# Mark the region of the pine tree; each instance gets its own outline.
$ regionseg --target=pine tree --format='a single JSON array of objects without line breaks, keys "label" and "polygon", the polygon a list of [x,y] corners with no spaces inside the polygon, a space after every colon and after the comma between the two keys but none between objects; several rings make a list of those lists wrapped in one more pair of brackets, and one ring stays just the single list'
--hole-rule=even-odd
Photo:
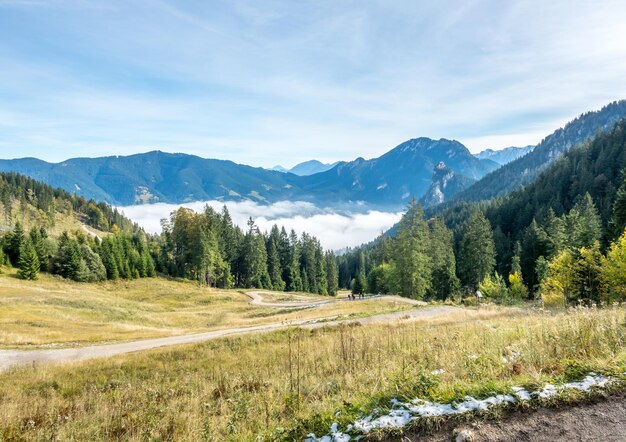
[{"label": "pine tree", "polygon": [[13,231],[9,234],[8,243],[6,248],[6,252],[9,259],[12,265],[17,266],[22,246],[25,240],[25,235],[24,231],[20,222],[18,221],[15,225]]},{"label": "pine tree", "polygon": [[579,203],[578,202],[570,212],[567,218],[568,230],[570,237],[569,245],[574,251],[584,247],[588,248],[593,247],[594,243],[601,239],[602,231],[602,223],[594,203],[589,193],[586,193]]},{"label": "pine tree", "polygon": [[493,271],[496,261],[496,253],[490,223],[480,211],[474,211],[466,223],[463,230],[463,236],[461,240],[459,257],[458,262],[460,275],[464,283],[475,288]]},{"label": "pine tree", "polygon": [[537,222],[533,219],[530,226],[525,230],[521,246],[522,246],[520,260],[522,276],[524,281],[532,294],[539,282],[536,272],[536,263],[540,256],[547,257],[550,253],[550,242],[544,230],[539,226]]},{"label": "pine tree", "polygon": [[326,261],[325,257],[321,248],[318,243],[315,255],[315,259],[317,287],[316,293],[324,296],[328,296],[328,281],[327,276]]},{"label": "pine tree", "polygon": [[22,243],[20,254],[18,261],[18,278],[30,280],[36,280],[38,277],[40,265],[35,248],[34,248],[30,239],[25,239]]},{"label": "pine tree", "polygon": [[456,275],[456,262],[453,247],[453,234],[445,225],[441,218],[435,218],[429,223],[430,231],[430,245],[428,253],[432,262],[432,280],[430,292],[431,296],[440,300],[444,300],[452,296],[458,291],[460,283]]},{"label": "pine tree", "polygon": [[336,257],[332,251],[327,251],[325,255],[326,265],[327,289],[328,295],[333,296],[337,296],[338,286],[338,271]]},{"label": "pine tree", "polygon": [[77,241],[70,238],[66,231],[64,232],[59,239],[59,245],[57,253],[54,259],[53,272],[63,277],[77,281],[82,281],[88,272],[87,267],[81,256],[80,249]]},{"label": "pine tree", "polygon": [[285,283],[282,277],[282,271],[278,246],[279,238],[279,232],[277,226],[274,226],[267,242],[268,270],[271,283],[271,288],[274,290],[281,291],[285,290]]},{"label": "pine tree", "polygon": [[40,270],[45,270],[48,268],[49,254],[49,250],[47,246],[46,241],[47,234],[44,228],[39,229],[34,228],[29,232],[30,239],[39,259],[40,266]]},{"label": "pine tree", "polygon": [[292,229],[289,238],[289,249],[288,280],[287,278],[288,284],[287,289],[290,291],[306,291],[308,288],[308,283],[306,289],[304,285],[304,279],[302,276],[303,272],[300,267],[300,261],[301,247],[296,232]]},{"label": "pine tree", "polygon": [[394,261],[396,273],[394,279],[394,290],[398,291],[402,296],[418,299],[423,298],[431,287],[432,279],[432,263],[429,255],[430,237],[428,225],[424,219],[423,209],[413,200],[409,205],[406,213],[401,219],[395,241]]},{"label": "pine tree", "polygon": [[611,231],[611,236],[614,238],[620,238],[626,228],[626,174],[622,174],[624,178],[617,192],[612,211],[612,215],[610,223]]}]

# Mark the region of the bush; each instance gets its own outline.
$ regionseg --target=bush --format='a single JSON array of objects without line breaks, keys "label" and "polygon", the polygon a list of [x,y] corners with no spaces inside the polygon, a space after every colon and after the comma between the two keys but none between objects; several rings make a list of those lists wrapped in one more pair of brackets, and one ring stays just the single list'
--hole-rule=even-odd
[{"label": "bush", "polygon": [[510,298],[516,300],[522,300],[528,298],[528,291],[527,287],[523,284],[521,276],[517,271],[509,275],[509,285],[510,283],[509,294]]},{"label": "bush", "polygon": [[564,308],[566,304],[566,299],[562,291],[554,290],[549,291],[543,291],[541,295],[541,299],[544,307],[549,309],[553,309]]},{"label": "bush", "polygon": [[479,289],[485,297],[489,298],[495,301],[505,301],[508,297],[508,290],[505,283],[503,278],[496,272],[493,276],[487,275],[479,285]]}]

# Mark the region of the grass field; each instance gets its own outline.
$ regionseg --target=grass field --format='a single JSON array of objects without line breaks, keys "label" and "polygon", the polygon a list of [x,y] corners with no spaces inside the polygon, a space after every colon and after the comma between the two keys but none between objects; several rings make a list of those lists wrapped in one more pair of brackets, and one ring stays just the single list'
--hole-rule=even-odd
[{"label": "grass field", "polygon": [[[170,281],[160,278],[92,284],[76,283],[42,274],[39,281],[23,281],[15,278],[14,272],[6,270],[0,277],[0,348],[22,348],[79,345],[90,343],[130,340],[192,333],[223,328],[243,327],[271,323],[304,320],[323,317],[357,317],[406,310],[413,307],[402,302],[374,300],[354,302],[341,302],[313,309],[287,309],[249,306],[249,297],[239,291],[202,288],[189,281]],[[267,297],[285,300],[293,299],[294,295],[280,294]],[[332,299],[328,297],[311,296],[314,301]],[[300,293],[296,299],[306,298]]]},{"label": "grass field", "polygon": [[[362,413],[388,404],[389,399],[421,397],[444,402],[470,394],[480,397],[507,390],[511,385],[538,387],[542,382],[578,379],[589,371],[623,374],[626,360],[626,311],[622,309],[577,309],[559,313],[488,307],[478,311],[462,311],[439,318],[391,325],[346,326],[308,330],[293,329],[270,333],[226,338],[205,343],[151,351],[78,364],[17,369],[0,375],[0,440],[239,440],[301,440],[310,430],[325,435],[332,422],[349,422]],[[442,376],[432,377],[432,370],[443,370]]]}]

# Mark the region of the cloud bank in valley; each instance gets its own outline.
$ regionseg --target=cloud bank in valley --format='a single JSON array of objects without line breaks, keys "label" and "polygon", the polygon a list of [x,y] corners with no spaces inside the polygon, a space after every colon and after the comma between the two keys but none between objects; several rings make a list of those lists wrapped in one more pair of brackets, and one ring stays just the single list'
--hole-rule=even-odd
[{"label": "cloud bank in valley", "polygon": [[336,250],[359,245],[370,241],[400,220],[401,212],[384,212],[371,210],[363,213],[341,212],[320,208],[311,203],[298,201],[294,202],[285,201],[267,205],[260,205],[251,201],[235,202],[203,201],[183,204],[173,204],[159,203],[155,204],[118,207],[124,214],[151,233],[159,233],[161,229],[160,220],[169,217],[170,213],[181,207],[186,207],[200,213],[208,205],[219,212],[225,204],[229,210],[234,223],[244,229],[249,218],[253,218],[262,231],[267,231],[275,224],[285,227],[288,231],[293,229],[299,234],[306,232],[317,237],[325,248]]}]

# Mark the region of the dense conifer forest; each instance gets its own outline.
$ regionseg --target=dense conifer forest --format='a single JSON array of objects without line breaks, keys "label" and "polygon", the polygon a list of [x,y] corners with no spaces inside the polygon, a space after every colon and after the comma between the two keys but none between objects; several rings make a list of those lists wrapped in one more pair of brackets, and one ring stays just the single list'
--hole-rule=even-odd
[{"label": "dense conifer forest", "polygon": [[[254,287],[267,289],[311,292],[323,295],[335,295],[338,287],[336,258],[332,252],[323,250],[318,239],[305,233],[298,237],[294,231],[289,232],[274,225],[269,233],[261,232],[251,218],[245,232],[233,223],[226,207],[219,214],[207,206],[203,214],[180,208],[163,223],[163,233],[159,235],[148,235],[108,204],[90,201],[17,174],[0,174],[0,195],[5,226],[1,240],[0,263],[17,267],[19,276],[25,279],[36,279],[40,272],[47,272],[80,282],[91,282],[156,276],[157,272],[164,276],[193,279],[201,284],[225,288],[234,287]],[[85,230],[65,231],[56,237],[49,234],[49,228],[55,228],[56,214],[77,219],[75,225],[89,225],[101,233],[95,233]],[[28,215],[35,218],[28,232],[20,221]]]},{"label": "dense conifer forest", "polygon": [[536,180],[504,197],[481,203],[459,203],[451,207],[434,207],[425,214],[415,202],[411,203],[398,226],[369,245],[352,251],[338,258],[340,286],[373,292],[397,293],[415,298],[445,299],[451,296],[460,296],[479,289],[486,295],[498,300],[528,299],[540,296],[551,302],[596,302],[626,299],[624,248],[626,241],[623,236],[626,223],[626,122],[622,121],[613,130],[567,152],[539,175]]}]

